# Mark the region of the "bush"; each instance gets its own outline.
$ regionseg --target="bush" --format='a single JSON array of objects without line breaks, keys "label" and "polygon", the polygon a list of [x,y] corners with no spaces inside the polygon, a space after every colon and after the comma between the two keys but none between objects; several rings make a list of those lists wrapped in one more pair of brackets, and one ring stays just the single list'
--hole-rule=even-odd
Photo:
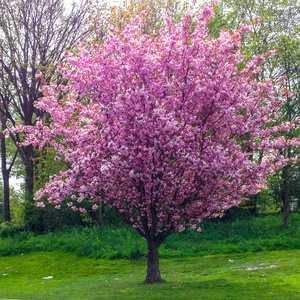
[{"label": "bush", "polygon": [[79,213],[75,213],[69,209],[65,204],[60,210],[56,210],[52,205],[48,205],[44,208],[37,208],[34,202],[26,201],[24,205],[24,226],[26,230],[31,231],[38,234],[42,234],[47,232],[51,232],[62,229],[65,226],[72,226],[85,225]]},{"label": "bush", "polygon": [[0,237],[4,239],[5,238],[9,237],[13,237],[18,234],[22,231],[24,231],[24,227],[19,225],[15,225],[7,226],[9,225],[5,225],[1,227],[0,233]]},{"label": "bush", "polygon": [[[289,229],[282,228],[282,215],[275,214],[264,216],[238,219],[234,222],[214,221],[206,220],[203,224],[203,232],[187,229],[186,231],[169,236],[159,249],[160,256],[164,258],[197,255],[206,255],[222,253],[232,253],[295,249],[300,249],[300,214],[291,214]],[[106,226],[102,227],[96,226],[91,228],[63,226],[61,231],[52,232],[42,235],[37,235],[31,232],[24,231],[22,227],[5,228],[4,233],[1,233],[0,250],[0,255],[12,255],[31,252],[40,252],[51,251],[72,252],[78,255],[92,258],[127,259],[139,259],[147,256],[147,242],[132,228],[122,223],[122,226]]]},{"label": "bush", "polygon": [[114,209],[105,205],[102,205],[101,210],[93,211],[91,208],[93,204],[87,199],[85,199],[80,206],[87,209],[88,213],[83,214],[78,211],[76,212],[72,211],[67,205],[68,200],[61,204],[61,209],[57,210],[52,204],[46,204],[46,208],[41,208],[37,207],[32,199],[34,197],[30,197],[24,204],[24,226],[26,230],[39,234],[61,230],[65,227],[80,226],[94,227],[100,225],[119,225],[124,224],[121,215]]}]

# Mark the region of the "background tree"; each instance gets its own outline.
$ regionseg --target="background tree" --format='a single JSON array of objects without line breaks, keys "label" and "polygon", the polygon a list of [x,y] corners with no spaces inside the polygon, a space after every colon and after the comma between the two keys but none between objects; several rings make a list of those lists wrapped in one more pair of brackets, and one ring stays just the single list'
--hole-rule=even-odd
[{"label": "background tree", "polygon": [[[26,144],[43,147],[48,143],[53,146],[57,153],[56,160],[65,159],[72,167],[51,178],[44,188],[36,192],[36,201],[48,195],[48,202],[53,203],[58,210],[65,201],[72,210],[86,212],[81,203],[85,198],[94,203],[93,209],[97,209],[97,203],[105,203],[118,210],[126,222],[135,228],[148,243],[148,266],[146,280],[151,283],[162,281],[159,270],[158,248],[169,235],[189,227],[200,231],[199,224],[205,219],[221,216],[227,209],[240,203],[249,194],[254,194],[264,187],[267,174],[289,161],[280,156],[279,150],[286,145],[298,145],[297,139],[272,138],[278,131],[291,128],[290,124],[282,124],[273,128],[271,122],[279,118],[280,101],[276,99],[271,80],[257,82],[257,76],[261,73],[264,57],[259,55],[248,62],[243,70],[237,71],[245,56],[240,51],[242,31],[249,31],[248,27],[232,32],[223,30],[218,39],[210,37],[206,25],[213,12],[213,7],[206,7],[196,17],[194,22],[188,13],[183,20],[174,26],[169,18],[167,29],[161,31],[159,36],[144,34],[144,23],[138,18],[120,34],[111,34],[102,45],[94,45],[89,52],[83,47],[79,48],[77,57],[69,54],[68,65],[60,67],[60,71],[70,84],[44,87],[44,96],[35,107],[43,109],[51,115],[52,123],[43,125],[42,118],[34,126],[15,127],[12,132],[26,131],[27,135]],[[264,152],[264,157],[260,160],[258,152]],[[37,206],[45,207],[44,203],[40,201]]]},{"label": "background tree", "polygon": [[[73,6],[70,12],[66,12],[62,0],[0,0],[0,98],[0,112],[2,123],[2,128],[20,123],[26,125],[34,125],[37,116],[41,116],[42,112],[33,106],[41,95],[40,89],[42,82],[36,75],[39,70],[44,71],[45,82],[50,82],[53,77],[55,67],[53,63],[61,60],[65,51],[73,47],[75,43],[85,37],[87,32],[84,28],[84,23],[87,7],[87,2],[83,1],[77,6]],[[23,162],[25,169],[25,187],[27,200],[33,195],[34,177],[34,163],[32,159],[35,155],[34,148],[30,145],[18,148],[18,152]],[[11,166],[6,168],[5,139],[1,139],[3,177],[6,203],[8,203],[9,184],[8,179]],[[11,134],[11,138],[16,145],[22,141],[22,137],[18,134]]]},{"label": "background tree", "polygon": [[[299,24],[300,10],[299,1],[295,0],[290,1],[282,0],[271,1],[267,0],[244,0],[240,1],[230,0],[224,0],[218,8],[218,13],[215,17],[211,25],[211,32],[214,36],[218,35],[222,27],[234,29],[239,27],[244,23],[253,23],[253,29],[249,34],[244,36],[244,50],[250,58],[260,53],[266,53],[271,50],[275,49],[279,52],[276,57],[270,57],[266,62],[266,68],[260,76],[260,80],[263,81],[267,78],[271,78],[275,81],[282,77],[286,79],[284,83],[285,87],[285,94],[280,96],[283,103],[282,109],[283,113],[282,117],[284,121],[296,122],[299,117],[300,107],[300,86],[299,67],[300,47]],[[281,206],[284,213],[283,225],[287,227],[290,213],[291,199],[291,195],[297,195],[296,191],[291,190],[298,185],[292,183],[299,172],[299,163],[297,167],[287,164],[278,174],[283,180],[271,182],[272,188],[279,184],[279,186],[274,190],[278,190],[282,202]],[[282,134],[287,134],[289,138],[294,137],[299,137],[299,126],[296,126],[288,132]],[[281,153],[288,158],[295,154],[294,150],[288,147]],[[253,197],[253,202],[257,201],[257,197]],[[252,22],[259,16],[260,20]]]},{"label": "background tree", "polygon": [[102,43],[109,34],[111,29],[117,29],[121,32],[134,18],[146,12],[143,30],[144,33],[153,34],[153,32],[158,30],[165,25],[165,19],[168,15],[173,20],[179,19],[177,18],[184,13],[185,7],[180,1],[176,0],[125,0],[117,5],[110,5],[105,2],[98,2],[90,1],[88,23],[92,32],[94,33],[94,42],[98,43]]},{"label": "background tree", "polygon": [[[17,157],[17,150],[14,146],[13,150],[13,154],[12,157],[10,156],[11,152],[9,154],[8,152],[6,139],[3,133],[1,132],[7,129],[7,117],[4,115],[0,115],[0,120],[1,124],[0,131],[0,136],[1,144],[0,142],[1,156],[1,169],[2,173],[3,187],[1,184],[1,190],[3,190],[3,208],[4,222],[9,223],[10,223],[11,219],[10,208],[10,189],[9,180],[12,169],[13,166]],[[7,161],[9,156],[11,159],[10,163]]]},{"label": "background tree", "polygon": [[[11,221],[13,224],[22,225],[24,220],[24,217],[22,204],[23,200],[22,199],[22,195],[21,191],[11,188],[9,192],[10,196],[10,207],[11,205],[10,213]],[[4,194],[0,193],[0,224],[5,221],[4,218]],[[0,184],[0,190],[3,190],[3,185],[1,181]],[[10,223],[5,222],[5,224],[11,225],[10,224]]]}]

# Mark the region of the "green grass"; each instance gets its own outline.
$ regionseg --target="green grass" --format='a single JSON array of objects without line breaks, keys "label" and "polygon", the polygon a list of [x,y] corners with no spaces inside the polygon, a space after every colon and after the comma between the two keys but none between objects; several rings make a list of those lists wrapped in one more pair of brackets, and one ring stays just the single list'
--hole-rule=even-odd
[{"label": "green grass", "polygon": [[[282,228],[282,215],[272,215],[255,218],[240,219],[233,222],[226,222],[220,221],[203,223],[203,230],[201,233],[191,230],[186,230],[185,232],[168,237],[159,250],[161,258],[166,258],[188,256],[199,256],[215,254],[284,250],[300,249],[300,213],[291,215],[288,229]],[[68,228],[61,232],[50,233],[42,235],[35,235],[31,232],[22,232],[19,227],[14,231],[12,228],[2,229],[0,241],[0,256],[7,256],[38,252],[46,252],[57,251],[67,253],[76,253],[77,255],[92,258],[127,259],[144,258],[147,252],[146,243],[137,233],[133,228],[123,225],[121,226],[98,228]]]},{"label": "green grass", "polygon": [[[162,276],[166,282],[162,284],[152,285],[144,283],[146,267],[146,260],[123,260],[93,259],[60,252],[27,254],[0,258],[0,298],[23,299],[119,299],[249,299],[268,299],[277,300],[300,299],[300,250],[264,252],[193,257],[161,259],[160,263]],[[251,267],[261,268],[256,270],[245,270]],[[53,276],[53,279],[42,279],[48,276]]]},{"label": "green grass", "polygon": [[[146,268],[146,242],[131,228],[125,226],[97,228],[68,228],[61,232],[50,233],[43,235],[35,235],[31,232],[25,232],[20,228],[3,228],[0,233],[0,298],[11,299],[162,299],[275,299],[300,299],[300,214],[292,214],[289,229],[282,228],[282,215],[272,215],[256,218],[240,219],[233,222],[216,221],[203,223],[203,233],[189,230],[169,237],[159,249],[161,274],[166,283],[155,285],[144,284]],[[48,276],[54,276],[50,279],[42,279]]]}]

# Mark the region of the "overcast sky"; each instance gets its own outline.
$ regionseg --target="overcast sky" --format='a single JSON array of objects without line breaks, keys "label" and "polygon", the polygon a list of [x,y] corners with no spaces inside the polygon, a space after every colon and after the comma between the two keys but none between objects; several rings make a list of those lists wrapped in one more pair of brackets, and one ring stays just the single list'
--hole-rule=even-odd
[{"label": "overcast sky", "polygon": [[[67,8],[71,7],[71,6],[73,2],[80,3],[81,0],[64,0],[65,4]],[[112,4],[115,4],[121,1],[122,0],[106,0],[105,2]]]}]

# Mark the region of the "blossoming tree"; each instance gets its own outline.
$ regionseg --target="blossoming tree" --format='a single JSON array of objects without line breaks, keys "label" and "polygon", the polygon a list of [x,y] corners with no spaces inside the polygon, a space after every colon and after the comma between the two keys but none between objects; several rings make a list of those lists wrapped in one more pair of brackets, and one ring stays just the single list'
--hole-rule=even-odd
[{"label": "blossoming tree", "polygon": [[193,25],[189,14],[175,26],[169,20],[167,28],[152,36],[141,33],[142,21],[139,17],[121,33],[112,33],[102,46],[96,45],[89,52],[82,46],[76,56],[67,53],[68,65],[59,67],[59,71],[70,83],[66,86],[58,86],[54,83],[43,88],[44,96],[36,106],[51,114],[52,123],[44,125],[40,119],[36,126],[22,128],[27,134],[27,143],[42,147],[48,142],[57,152],[57,160],[62,158],[71,164],[71,168],[51,178],[44,188],[38,191],[35,196],[39,206],[44,206],[45,198],[58,209],[68,195],[73,200],[67,203],[72,210],[86,211],[79,206],[85,197],[94,202],[93,209],[97,209],[97,203],[102,202],[118,210],[126,222],[135,228],[148,243],[148,266],[146,280],[151,283],[162,281],[159,269],[158,248],[169,235],[182,231],[187,227],[201,231],[199,225],[205,219],[221,216],[225,211],[265,187],[266,175],[285,162],[279,155],[278,147],[298,144],[296,139],[288,141],[282,137],[274,139],[270,136],[293,125],[285,124],[275,127],[269,126],[271,121],[279,118],[278,109],[281,103],[276,99],[271,80],[261,83],[256,80],[264,60],[263,56],[254,57],[242,70],[238,68],[245,56],[240,51],[242,32],[250,29],[246,26],[233,32],[223,30],[219,38],[211,38],[208,33],[207,24],[213,13],[213,7],[206,7],[196,16]]}]

